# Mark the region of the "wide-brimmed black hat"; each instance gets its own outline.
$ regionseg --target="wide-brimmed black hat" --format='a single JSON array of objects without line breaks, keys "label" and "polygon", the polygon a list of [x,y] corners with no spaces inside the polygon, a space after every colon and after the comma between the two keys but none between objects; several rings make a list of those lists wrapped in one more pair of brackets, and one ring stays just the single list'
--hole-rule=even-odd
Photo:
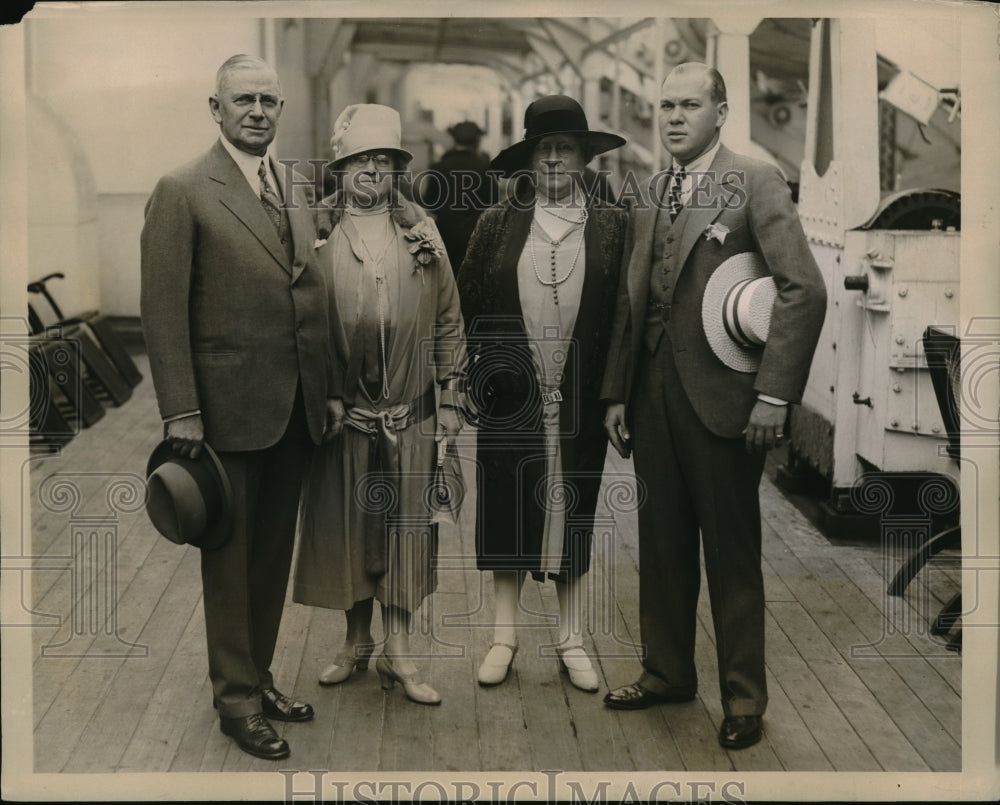
[{"label": "wide-brimmed black hat", "polygon": [[584,111],[577,101],[565,95],[548,95],[534,101],[525,109],[523,139],[500,152],[490,163],[491,169],[509,174],[527,167],[537,141],[546,136],[558,134],[574,135],[589,145],[593,156],[620,147],[626,143],[626,139],[614,134],[590,130]]},{"label": "wide-brimmed black hat", "polygon": [[204,443],[197,459],[182,456],[166,441],[162,441],[153,451],[147,463],[147,515],[158,532],[176,544],[189,544],[208,550],[221,547],[229,538],[233,517],[233,495],[228,477],[218,457],[208,444]]}]

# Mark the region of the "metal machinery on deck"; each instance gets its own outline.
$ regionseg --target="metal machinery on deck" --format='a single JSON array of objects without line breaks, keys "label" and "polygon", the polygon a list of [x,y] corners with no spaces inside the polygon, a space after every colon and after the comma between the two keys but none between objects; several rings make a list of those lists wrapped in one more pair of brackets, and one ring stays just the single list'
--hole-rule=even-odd
[{"label": "metal machinery on deck", "polygon": [[788,463],[780,476],[789,485],[808,467],[830,483],[825,510],[826,530],[830,535],[856,536],[866,525],[859,512],[858,480],[879,477],[900,506],[920,509],[921,486],[955,482],[945,495],[957,510],[957,462],[948,455],[948,433],[932,385],[921,339],[928,325],[958,335],[960,215],[958,193],[949,188],[913,187],[886,194],[886,151],[896,147],[891,130],[887,138],[886,120],[900,108],[924,123],[951,105],[950,123],[958,128],[958,88],[931,84],[878,58],[874,25],[864,20],[816,20],[812,25],[805,155],[800,178],[799,213],[810,244],[826,280],[829,296],[827,315],[802,406],[794,410]]}]

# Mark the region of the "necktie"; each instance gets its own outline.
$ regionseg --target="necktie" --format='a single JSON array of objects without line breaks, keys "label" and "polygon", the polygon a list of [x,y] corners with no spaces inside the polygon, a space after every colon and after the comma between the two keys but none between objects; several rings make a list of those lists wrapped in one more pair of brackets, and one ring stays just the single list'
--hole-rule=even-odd
[{"label": "necktie", "polygon": [[676,171],[672,171],[672,175],[671,182],[668,189],[668,209],[672,223],[682,210],[684,206],[681,199],[682,183],[686,175],[684,167],[680,166]]},{"label": "necktie", "polygon": [[264,161],[262,160],[258,170],[258,174],[260,181],[260,199],[264,208],[276,229],[280,235],[281,225],[281,220],[280,201],[270,186],[267,177],[267,172]]}]

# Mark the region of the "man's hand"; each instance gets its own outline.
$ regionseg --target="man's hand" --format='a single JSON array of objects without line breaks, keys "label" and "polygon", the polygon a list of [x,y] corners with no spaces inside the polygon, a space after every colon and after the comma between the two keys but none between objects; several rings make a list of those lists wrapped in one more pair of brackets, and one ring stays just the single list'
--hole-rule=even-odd
[{"label": "man's hand", "polygon": [[607,409],[604,421],[604,427],[613,446],[622,458],[628,458],[631,453],[630,434],[625,423],[625,407],[623,403],[611,403]]},{"label": "man's hand", "polygon": [[346,410],[342,398],[328,398],[326,406],[326,425],[323,437],[323,441],[330,441],[342,432],[346,418]]},{"label": "man's hand", "polygon": [[463,425],[462,419],[457,409],[450,406],[442,406],[438,413],[438,417],[437,432],[435,438],[435,442],[440,442],[443,438],[447,438],[449,443],[453,443]]},{"label": "man's hand", "polygon": [[188,416],[168,422],[166,426],[166,438],[174,450],[183,456],[195,459],[199,456],[204,440],[204,428],[201,414],[193,414]]},{"label": "man's hand", "polygon": [[758,399],[751,412],[747,428],[745,430],[745,444],[748,452],[765,452],[780,445],[783,438],[787,412],[787,406],[772,404]]}]

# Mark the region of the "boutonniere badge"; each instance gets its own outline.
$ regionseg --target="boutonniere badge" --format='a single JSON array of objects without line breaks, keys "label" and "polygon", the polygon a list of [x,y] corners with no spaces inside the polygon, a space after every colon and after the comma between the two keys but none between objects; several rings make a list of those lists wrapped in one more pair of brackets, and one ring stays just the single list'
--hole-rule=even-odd
[{"label": "boutonniere badge", "polygon": [[715,223],[711,223],[705,230],[704,232],[706,240],[717,240],[720,245],[723,245],[726,237],[729,233],[730,230],[724,225]]},{"label": "boutonniere badge", "polygon": [[417,264],[414,270],[420,270],[442,257],[444,253],[444,246],[433,224],[428,220],[421,220],[407,231],[404,236],[408,243],[408,252],[414,256]]}]

